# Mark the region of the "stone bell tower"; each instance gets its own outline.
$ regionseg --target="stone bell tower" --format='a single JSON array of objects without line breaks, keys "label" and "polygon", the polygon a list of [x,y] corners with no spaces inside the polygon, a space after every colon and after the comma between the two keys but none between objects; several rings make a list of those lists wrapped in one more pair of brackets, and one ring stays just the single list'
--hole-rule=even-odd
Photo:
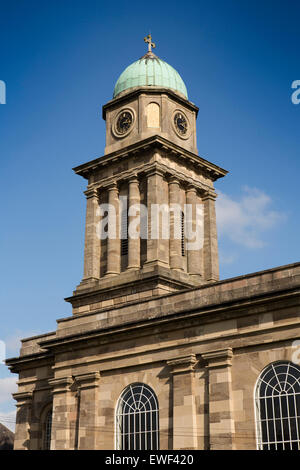
[{"label": "stone bell tower", "polygon": [[[68,301],[72,303],[74,314],[91,312],[129,301],[144,299],[217,281],[219,277],[214,181],[226,175],[226,171],[198,156],[196,136],[196,121],[198,108],[188,100],[185,84],[177,72],[153,53],[151,35],[144,39],[148,44],[148,52],[140,59],[125,69],[116,83],[113,99],[103,106],[103,117],[106,122],[106,144],[104,156],[74,168],[75,173],[87,179],[88,185],[85,192],[87,201],[84,262],[84,277]],[[193,244],[186,234],[187,224],[193,232],[201,231],[202,243]],[[130,236],[129,227],[134,223],[136,235]],[[168,211],[167,227],[162,222]],[[187,214],[186,207],[191,208]]]}]

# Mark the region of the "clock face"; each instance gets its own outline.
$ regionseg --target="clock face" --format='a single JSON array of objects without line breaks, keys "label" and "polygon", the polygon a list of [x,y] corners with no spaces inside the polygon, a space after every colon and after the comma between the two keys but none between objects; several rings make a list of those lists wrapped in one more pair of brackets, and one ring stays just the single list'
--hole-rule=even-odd
[{"label": "clock face", "polygon": [[187,134],[188,125],[186,117],[181,113],[179,112],[177,112],[174,117],[174,123],[177,131],[180,135],[184,135],[183,136]]},{"label": "clock face", "polygon": [[133,118],[132,114],[128,111],[124,111],[123,113],[122,111],[117,120],[116,127],[119,134],[125,134],[130,128],[133,122]]}]

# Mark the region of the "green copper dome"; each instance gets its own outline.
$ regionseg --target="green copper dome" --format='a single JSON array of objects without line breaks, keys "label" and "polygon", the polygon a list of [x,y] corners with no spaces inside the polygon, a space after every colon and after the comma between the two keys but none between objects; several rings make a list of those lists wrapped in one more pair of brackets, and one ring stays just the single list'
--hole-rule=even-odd
[{"label": "green copper dome", "polygon": [[177,71],[167,63],[160,59],[152,52],[148,52],[147,54],[127,67],[120,76],[116,83],[113,95],[114,98],[124,91],[135,87],[152,86],[169,88],[179,92],[188,98],[186,86]]}]

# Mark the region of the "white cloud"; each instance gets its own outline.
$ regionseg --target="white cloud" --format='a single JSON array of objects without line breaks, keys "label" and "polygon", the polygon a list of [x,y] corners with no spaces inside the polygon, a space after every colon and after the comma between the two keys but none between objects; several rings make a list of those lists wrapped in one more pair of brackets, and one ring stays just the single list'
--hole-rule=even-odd
[{"label": "white cloud", "polygon": [[17,386],[16,384],[17,378],[15,375],[14,377],[10,377],[0,378],[0,404],[13,400],[11,394],[17,392]]},{"label": "white cloud", "polygon": [[233,264],[236,260],[236,255],[226,253],[226,254],[219,252],[219,258],[220,264],[224,265],[225,264]]},{"label": "white cloud", "polygon": [[226,236],[232,241],[248,248],[255,249],[263,247],[265,243],[262,239],[262,233],[272,228],[284,220],[287,217],[282,213],[271,208],[272,202],[271,198],[264,192],[256,188],[244,187],[242,196],[239,200],[235,200],[226,194],[219,192],[216,205],[218,229],[221,236]]}]

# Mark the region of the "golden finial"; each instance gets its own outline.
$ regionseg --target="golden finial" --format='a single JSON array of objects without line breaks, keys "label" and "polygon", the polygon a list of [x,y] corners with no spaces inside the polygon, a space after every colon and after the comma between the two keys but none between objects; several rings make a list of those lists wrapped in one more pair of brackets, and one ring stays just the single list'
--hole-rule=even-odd
[{"label": "golden finial", "polygon": [[157,47],[154,45],[156,44],[152,42],[152,37],[150,33],[149,35],[144,38],[144,42],[148,43],[148,52],[152,52],[151,51],[152,46],[153,48]]}]

